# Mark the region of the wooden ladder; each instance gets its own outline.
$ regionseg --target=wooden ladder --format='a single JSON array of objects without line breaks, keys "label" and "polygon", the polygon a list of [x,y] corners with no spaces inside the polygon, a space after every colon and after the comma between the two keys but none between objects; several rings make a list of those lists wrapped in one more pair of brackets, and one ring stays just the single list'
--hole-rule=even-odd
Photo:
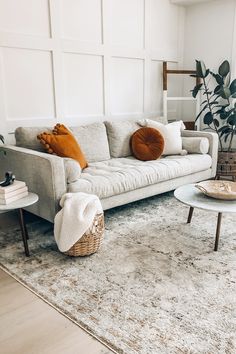
[{"label": "wooden ladder", "polygon": [[[198,94],[196,98],[190,97],[192,96],[186,97],[169,97],[168,94],[168,75],[171,74],[194,75],[196,74],[196,70],[184,70],[168,69],[166,60],[163,63],[163,114],[166,119],[167,119],[167,109],[168,101],[195,101],[196,103],[196,116],[197,116],[200,110],[200,95]],[[191,129],[192,130],[196,129],[199,130],[199,119],[196,125],[194,121],[184,122],[186,126],[187,129]],[[196,84],[200,84],[201,83],[201,79],[200,78],[196,78]]]}]

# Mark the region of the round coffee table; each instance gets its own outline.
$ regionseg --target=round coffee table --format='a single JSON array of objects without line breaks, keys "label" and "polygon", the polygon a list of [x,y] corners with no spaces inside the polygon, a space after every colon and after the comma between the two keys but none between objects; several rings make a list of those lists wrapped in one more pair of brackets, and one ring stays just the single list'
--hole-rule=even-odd
[{"label": "round coffee table", "polygon": [[190,206],[187,223],[190,223],[193,215],[194,208],[202,209],[206,211],[213,211],[218,213],[216,232],[215,240],[214,251],[218,251],[218,246],[220,234],[220,230],[222,217],[222,213],[236,213],[236,201],[219,200],[208,197],[201,192],[196,188],[194,184],[190,184],[179,187],[175,190],[174,194],[175,198],[184,204]]},{"label": "round coffee table", "polygon": [[37,194],[29,192],[27,196],[20,199],[16,201],[6,205],[0,205],[0,211],[7,211],[19,209],[19,220],[22,236],[25,251],[25,255],[27,256],[31,255],[29,253],[28,243],[27,241],[29,237],[24,219],[24,213],[23,208],[24,208],[33,204],[37,202],[39,198]]}]

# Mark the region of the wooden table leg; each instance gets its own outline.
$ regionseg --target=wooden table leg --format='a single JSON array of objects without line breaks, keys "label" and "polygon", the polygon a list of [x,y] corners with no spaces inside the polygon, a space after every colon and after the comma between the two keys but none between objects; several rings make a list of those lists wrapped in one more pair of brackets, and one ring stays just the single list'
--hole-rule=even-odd
[{"label": "wooden table leg", "polygon": [[221,223],[222,217],[222,213],[218,213],[217,225],[216,232],[215,242],[214,251],[217,251],[218,250],[218,246],[220,233]]},{"label": "wooden table leg", "polygon": [[194,209],[193,207],[190,207],[188,216],[187,223],[191,223],[191,221]]},{"label": "wooden table leg", "polygon": [[25,254],[28,258],[30,256],[29,251],[27,239],[28,239],[28,234],[24,219],[24,216],[23,209],[20,208],[19,211],[19,221],[22,235],[23,245],[24,243]]}]

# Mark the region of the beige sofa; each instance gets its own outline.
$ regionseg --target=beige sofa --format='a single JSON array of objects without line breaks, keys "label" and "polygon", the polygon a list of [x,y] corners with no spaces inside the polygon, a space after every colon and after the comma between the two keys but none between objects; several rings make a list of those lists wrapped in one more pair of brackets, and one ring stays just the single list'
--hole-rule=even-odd
[{"label": "beige sofa", "polygon": [[33,213],[53,222],[55,215],[59,209],[59,201],[62,195],[67,192],[83,192],[97,194],[101,200],[104,210],[172,190],[181,185],[208,179],[215,176],[217,159],[218,141],[216,134],[207,132],[183,131],[181,136],[190,137],[206,137],[209,141],[209,152],[205,154],[189,154],[185,156],[178,155],[174,156],[164,156],[160,159],[146,162],[140,161],[131,156],[129,141],[132,133],[140,127],[136,122],[126,121],[122,122],[115,122],[95,123],[85,126],[80,126],[71,128],[81,147],[89,163],[88,167],[82,171],[76,161],[44,153],[41,146],[36,137],[38,133],[50,129],[45,127],[35,128],[16,128],[16,146],[2,146],[0,150],[0,171],[3,176],[6,170],[12,170],[18,179],[26,181],[29,189],[39,195],[39,202],[27,209]]}]

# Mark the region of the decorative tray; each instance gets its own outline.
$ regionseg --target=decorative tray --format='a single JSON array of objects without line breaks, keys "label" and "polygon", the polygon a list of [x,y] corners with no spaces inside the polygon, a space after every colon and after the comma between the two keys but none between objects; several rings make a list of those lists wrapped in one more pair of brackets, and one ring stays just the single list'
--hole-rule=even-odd
[{"label": "decorative tray", "polygon": [[199,189],[201,192],[208,196],[216,199],[229,200],[236,200],[236,182],[221,180],[215,181],[217,180],[211,180],[207,181],[204,181],[196,184],[195,187]]}]

